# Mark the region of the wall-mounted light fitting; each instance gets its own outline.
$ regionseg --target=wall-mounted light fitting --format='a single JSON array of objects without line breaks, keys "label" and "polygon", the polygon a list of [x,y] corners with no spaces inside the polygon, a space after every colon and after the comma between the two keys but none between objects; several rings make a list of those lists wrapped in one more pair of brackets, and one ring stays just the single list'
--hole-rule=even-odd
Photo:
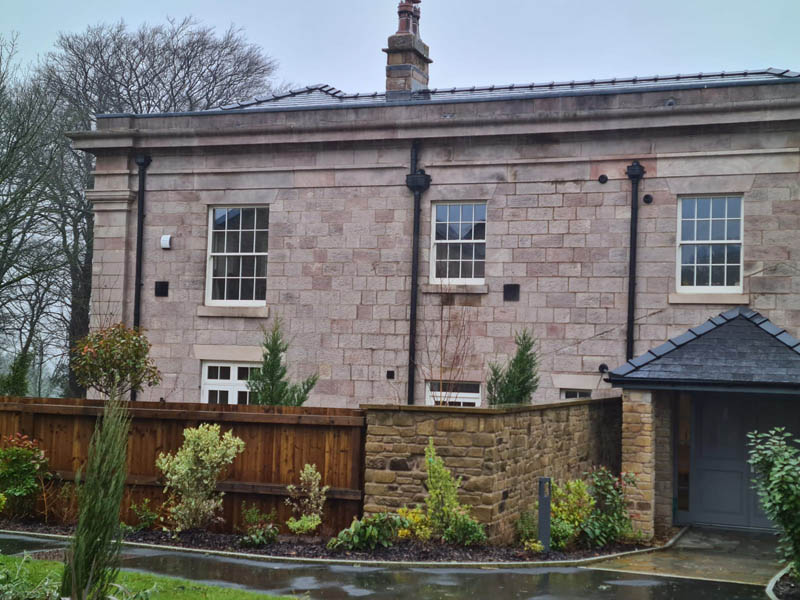
[{"label": "wall-mounted light fitting", "polygon": [[171,235],[162,235],[160,239],[160,245],[161,249],[167,250],[171,249],[171,245],[172,237]]}]

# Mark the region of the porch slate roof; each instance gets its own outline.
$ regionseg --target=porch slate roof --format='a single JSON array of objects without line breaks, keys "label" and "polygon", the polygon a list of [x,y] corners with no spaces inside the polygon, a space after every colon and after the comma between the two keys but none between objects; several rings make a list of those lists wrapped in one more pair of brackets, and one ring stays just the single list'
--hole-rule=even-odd
[{"label": "porch slate roof", "polygon": [[749,307],[737,307],[699,325],[609,372],[608,379],[614,386],[646,388],[650,385],[656,386],[687,384],[702,386],[773,387],[792,388],[800,394],[800,341]]}]

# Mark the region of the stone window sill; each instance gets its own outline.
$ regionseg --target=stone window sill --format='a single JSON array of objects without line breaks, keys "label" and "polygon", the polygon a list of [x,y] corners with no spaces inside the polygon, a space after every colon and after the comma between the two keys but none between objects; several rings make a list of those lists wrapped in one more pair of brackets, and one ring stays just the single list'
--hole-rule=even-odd
[{"label": "stone window sill", "polygon": [[422,294],[488,294],[489,290],[487,284],[455,285],[427,284],[422,284],[420,287]]},{"label": "stone window sill", "polygon": [[265,319],[269,317],[270,311],[270,306],[245,307],[231,306],[211,306],[201,305],[197,307],[196,316],[201,317],[221,317],[244,318],[260,318]]},{"label": "stone window sill", "polygon": [[668,300],[669,304],[698,304],[749,305],[749,294],[716,294],[712,293],[690,294],[685,294],[671,293]]}]

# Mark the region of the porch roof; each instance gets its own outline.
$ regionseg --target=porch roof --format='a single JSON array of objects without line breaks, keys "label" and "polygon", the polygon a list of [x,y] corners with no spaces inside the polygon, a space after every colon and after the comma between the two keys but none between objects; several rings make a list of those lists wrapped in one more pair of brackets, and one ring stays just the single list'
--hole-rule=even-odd
[{"label": "porch roof", "polygon": [[723,389],[740,391],[751,390],[800,394],[800,341],[750,307],[738,307],[721,314],[610,371],[607,379],[613,386],[638,389]]}]

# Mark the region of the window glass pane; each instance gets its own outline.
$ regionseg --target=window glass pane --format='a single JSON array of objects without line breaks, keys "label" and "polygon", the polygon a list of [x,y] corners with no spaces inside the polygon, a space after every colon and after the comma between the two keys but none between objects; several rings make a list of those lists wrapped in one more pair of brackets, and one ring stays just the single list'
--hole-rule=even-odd
[{"label": "window glass pane", "polygon": [[711,247],[711,262],[714,264],[725,264],[725,245],[716,244]]},{"label": "window glass pane", "polygon": [[473,229],[473,225],[470,223],[467,224],[463,223],[461,225],[461,240],[468,240],[472,239]]},{"label": "window glass pane", "polygon": [[263,256],[258,256],[260,257],[256,257],[256,277],[267,277],[267,257]]},{"label": "window glass pane", "polygon": [[681,241],[694,241],[695,237],[695,222],[692,220],[681,220]]},{"label": "window glass pane", "polygon": [[460,221],[460,205],[449,205],[448,210],[449,211],[448,218],[449,222],[456,222]]},{"label": "window glass pane", "polygon": [[240,300],[254,300],[254,279],[245,278],[241,280],[240,293]]},{"label": "window glass pane", "polygon": [[460,262],[456,261],[448,261],[448,278],[460,278]]},{"label": "window glass pane", "polygon": [[461,212],[461,217],[462,221],[469,222],[473,220],[473,205],[463,205]]},{"label": "window glass pane", "polygon": [[741,235],[740,231],[740,227],[741,221],[738,219],[727,220],[727,240],[739,240]]},{"label": "window glass pane", "polygon": [[247,381],[249,378],[249,370],[251,370],[247,367],[238,367],[237,370],[237,379],[240,381]]},{"label": "window glass pane", "polygon": [[696,222],[696,240],[710,240],[710,221],[706,220],[700,220]]},{"label": "window glass pane", "polygon": [[710,260],[710,246],[706,245],[697,245],[696,248],[696,264],[709,264]]},{"label": "window glass pane", "polygon": [[255,279],[255,289],[254,300],[266,300],[266,283],[267,285],[266,279]]},{"label": "window glass pane", "polygon": [[725,220],[712,220],[712,235],[711,239],[716,240],[725,240]]},{"label": "window glass pane", "polygon": [[447,278],[447,262],[442,260],[437,260],[435,267],[435,274],[436,278]]},{"label": "window glass pane", "polygon": [[237,398],[237,404],[242,405],[247,405],[248,403],[248,399],[249,393],[246,391],[238,391]]},{"label": "window glass pane", "polygon": [[[243,253],[252,253],[254,246],[254,232],[250,231],[243,231],[241,234],[240,244],[241,242],[240,251]],[[259,233],[259,236],[263,235],[266,236],[266,232],[265,234]]]},{"label": "window glass pane", "polygon": [[710,267],[706,266],[697,266],[696,269],[696,286],[709,286]]},{"label": "window glass pane", "polygon": [[256,225],[257,229],[268,229],[268,222],[269,208],[256,208]]},{"label": "window glass pane", "polygon": [[213,230],[221,230],[225,228],[226,215],[227,213],[226,209],[214,209],[213,214]]},{"label": "window glass pane", "polygon": [[217,253],[221,253],[225,251],[225,232],[214,232],[212,235],[212,252]]},{"label": "window glass pane", "polygon": [[725,266],[712,266],[711,271],[711,286],[725,286]]},{"label": "window glass pane", "polygon": [[459,240],[459,226],[456,224],[449,224],[447,231],[447,240]]},{"label": "window glass pane", "polygon": [[442,223],[447,221],[447,205],[437,205],[436,210],[436,221]]},{"label": "window glass pane", "polygon": [[242,220],[242,229],[255,229],[255,208],[247,208],[241,210]]},{"label": "window glass pane", "polygon": [[228,232],[226,238],[226,252],[231,253],[239,253],[239,232]]},{"label": "window glass pane", "polygon": [[681,286],[690,286],[694,285],[694,267],[689,266],[685,266],[681,268]]},{"label": "window glass pane", "polygon": [[473,258],[474,244],[461,244],[461,259],[467,259],[471,260]]},{"label": "window glass pane", "polygon": [[239,283],[240,283],[238,279],[226,279],[226,300],[239,300]]},{"label": "window glass pane", "polygon": [[484,204],[474,205],[474,217],[475,221],[482,222],[486,222],[486,205]]},{"label": "window glass pane", "polygon": [[694,218],[695,214],[695,198],[684,198],[681,202],[681,215],[683,219],[687,219]]},{"label": "window glass pane", "polygon": [[227,268],[226,273],[227,277],[239,277],[240,273],[240,259],[237,255],[236,257],[227,257]]},{"label": "window glass pane", "polygon": [[212,260],[212,277],[224,277],[225,275],[226,257],[214,257]]},{"label": "window glass pane", "polygon": [[474,245],[475,251],[475,259],[478,260],[484,260],[485,258],[485,244],[476,244]]},{"label": "window glass pane", "polygon": [[728,244],[727,247],[727,264],[733,264],[738,265],[741,261],[741,246],[737,244]]},{"label": "window glass pane", "polygon": [[226,229],[231,230],[236,230],[240,229],[240,209],[228,209]]},{"label": "window glass pane", "polygon": [[207,375],[208,379],[218,379],[219,368],[216,366],[209,366],[207,370]]},{"label": "window glass pane", "polygon": [[255,252],[268,252],[268,232],[257,232],[255,240]]},{"label": "window glass pane", "polygon": [[720,218],[724,218],[726,213],[726,198],[712,198],[712,211],[711,216],[715,219]]},{"label": "window glass pane", "polygon": [[741,218],[741,198],[737,198],[727,198],[727,218]]},{"label": "window glass pane", "polygon": [[215,278],[212,282],[212,300],[224,300],[225,298],[224,289],[225,291],[225,280],[220,278]]},{"label": "window glass pane", "polygon": [[243,277],[253,277],[255,274],[255,266],[256,258],[253,256],[246,256],[241,258],[241,273]]},{"label": "window glass pane", "polygon": [[229,404],[228,403],[228,391],[223,390],[219,390],[218,393],[218,404],[225,405]]},{"label": "window glass pane", "polygon": [[473,278],[473,263],[468,261],[461,261],[461,278]]},{"label": "window glass pane", "polygon": [[435,230],[435,236],[436,240],[445,240],[447,237],[447,226],[444,224],[437,224]]},{"label": "window glass pane", "polygon": [[219,368],[219,379],[222,380],[230,380],[230,367],[228,366],[222,366],[220,367]]},{"label": "window glass pane", "polygon": [[727,269],[727,273],[726,286],[736,286],[740,285],[740,266],[728,266]]},{"label": "window glass pane", "polygon": [[474,264],[474,278],[483,278],[485,275],[485,262],[481,261],[476,261]]},{"label": "window glass pane", "polygon": [[208,393],[208,403],[211,404],[217,404],[218,402],[218,394],[216,390],[209,390]]},{"label": "window glass pane", "polygon": [[447,245],[445,244],[436,244],[436,259],[446,259],[447,255]]},{"label": "window glass pane", "polygon": [[448,249],[449,259],[460,259],[460,244],[448,244]]},{"label": "window glass pane", "polygon": [[685,245],[681,247],[681,264],[685,265],[690,264],[694,264],[695,260],[695,245]]},{"label": "window glass pane", "polygon": [[474,231],[474,240],[486,240],[485,230],[486,226],[485,223],[476,223]]},{"label": "window glass pane", "polygon": [[711,203],[710,198],[697,198],[697,206],[696,217],[699,219],[706,219],[710,217],[710,207]]}]

